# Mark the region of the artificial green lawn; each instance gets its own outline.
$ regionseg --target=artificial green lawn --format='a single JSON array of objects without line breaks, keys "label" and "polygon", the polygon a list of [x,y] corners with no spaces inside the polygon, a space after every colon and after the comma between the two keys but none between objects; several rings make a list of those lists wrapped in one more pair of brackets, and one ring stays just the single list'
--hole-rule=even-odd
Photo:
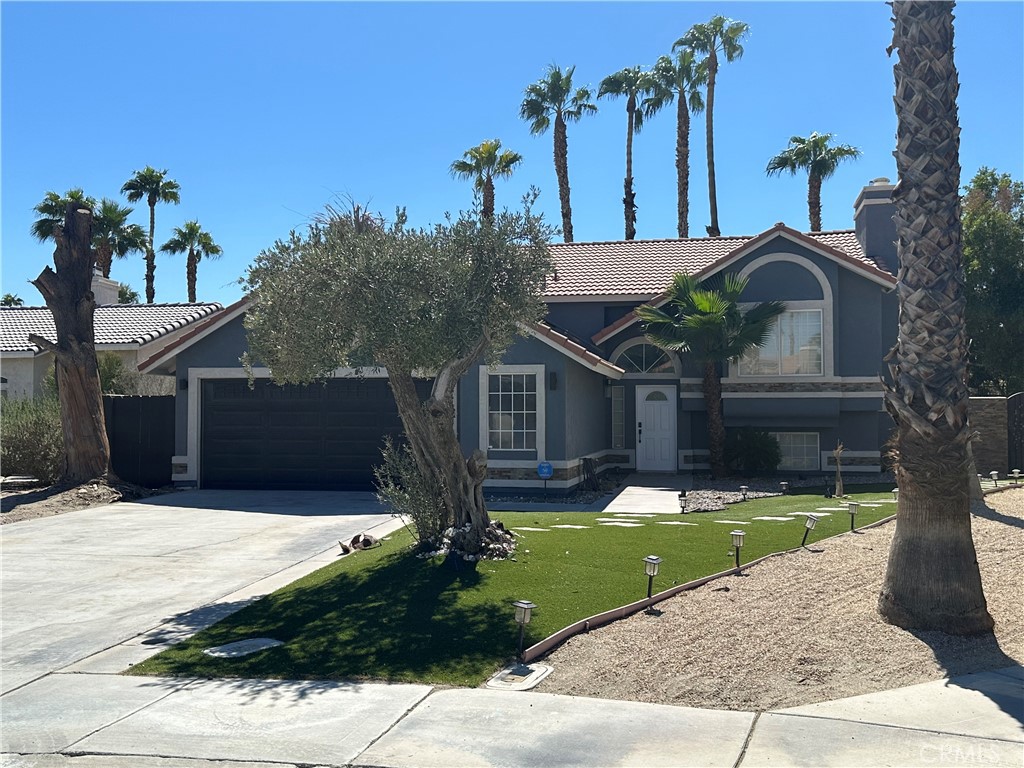
[{"label": "artificial green lawn", "polygon": [[[475,570],[466,563],[457,569],[450,560],[417,558],[411,551],[412,539],[406,529],[391,535],[381,548],[354,553],[272,594],[180,644],[132,668],[131,674],[296,679],[371,679],[476,686],[516,654],[517,631],[510,602],[528,598],[538,606],[527,629],[527,646],[580,619],[644,598],[648,587],[642,560],[649,553],[663,557],[654,585],[655,592],[733,567],[734,557],[729,534],[737,526],[715,520],[748,521],[741,562],[799,546],[805,529],[804,518],[787,521],[755,521],[751,519],[840,505],[811,489],[796,489],[793,494],[734,504],[719,512],[634,518],[642,527],[601,526],[594,520],[609,513],[550,512],[492,513],[508,527],[549,528],[543,532],[522,531],[514,561],[480,562]],[[848,498],[862,502],[881,501],[880,507],[860,508],[858,527],[895,513],[891,492],[884,486],[852,486]],[[201,654],[202,649],[252,637],[271,637],[286,644],[239,659],[218,659]],[[807,545],[849,530],[849,515],[843,510],[821,518]],[[588,529],[554,529],[555,524],[589,525]],[[697,525],[659,525],[654,521],[681,521]]]}]

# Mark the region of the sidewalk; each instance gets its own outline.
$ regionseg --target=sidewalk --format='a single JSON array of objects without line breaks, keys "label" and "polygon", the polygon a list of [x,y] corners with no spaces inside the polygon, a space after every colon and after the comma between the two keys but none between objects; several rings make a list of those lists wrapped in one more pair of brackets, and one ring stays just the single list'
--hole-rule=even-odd
[{"label": "sidewalk", "polygon": [[177,680],[59,672],[4,696],[2,764],[14,768],[150,768],[227,768],[243,766],[358,766],[444,768],[479,766],[902,766],[986,765],[1019,768],[1024,760],[1023,668],[1013,668],[763,714],[478,689],[435,690],[428,686],[239,680]]}]

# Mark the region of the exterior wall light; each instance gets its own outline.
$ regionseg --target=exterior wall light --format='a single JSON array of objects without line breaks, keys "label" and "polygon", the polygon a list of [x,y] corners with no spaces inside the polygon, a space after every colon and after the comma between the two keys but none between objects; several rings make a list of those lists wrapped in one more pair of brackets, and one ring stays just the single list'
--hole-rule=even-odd
[{"label": "exterior wall light", "polygon": [[515,608],[515,620],[520,628],[517,659],[519,663],[523,663],[523,649],[525,628],[526,624],[530,623],[532,610],[538,606],[527,600],[519,600],[512,603]]},{"label": "exterior wall light", "polygon": [[810,514],[806,516],[805,526],[805,530],[801,546],[802,547],[806,545],[807,538],[810,531],[814,529],[819,519],[817,516]]},{"label": "exterior wall light", "polygon": [[780,485],[782,494],[784,495],[788,494],[789,490],[789,482],[783,481],[778,484]]},{"label": "exterior wall light", "polygon": [[650,599],[652,595],[653,579],[658,573],[661,560],[660,556],[650,555],[644,558],[645,568],[645,572],[648,577],[647,599]]},{"label": "exterior wall light", "polygon": [[850,531],[853,532],[855,527],[855,517],[859,509],[859,502],[854,501],[850,501],[848,504],[848,512],[850,516]]},{"label": "exterior wall light", "polygon": [[742,530],[734,530],[730,532],[732,543],[735,550],[735,559],[736,567],[740,568],[740,551],[743,545],[743,540],[746,532]]},{"label": "exterior wall light", "polygon": [[678,502],[681,515],[682,514],[686,514],[686,491],[682,489],[678,495]]},{"label": "exterior wall light", "polygon": [[739,488],[742,496],[742,500],[745,501],[747,500],[747,496],[749,489],[749,487],[745,485],[741,485]]},{"label": "exterior wall light", "polygon": [[994,484],[998,487],[998,478],[999,474],[998,471],[991,471],[989,474]]}]

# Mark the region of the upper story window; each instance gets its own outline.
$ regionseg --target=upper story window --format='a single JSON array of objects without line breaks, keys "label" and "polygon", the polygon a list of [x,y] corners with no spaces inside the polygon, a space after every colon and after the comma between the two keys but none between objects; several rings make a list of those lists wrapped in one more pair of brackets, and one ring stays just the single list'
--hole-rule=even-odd
[{"label": "upper story window", "polygon": [[614,364],[620,367],[628,373],[639,374],[673,374],[675,370],[674,363],[668,353],[651,344],[641,342],[628,347],[624,350],[613,360]]},{"label": "upper story window", "polygon": [[762,346],[749,352],[740,359],[739,375],[747,376],[823,375],[823,351],[822,310],[817,309],[788,310],[779,317],[767,342]]}]

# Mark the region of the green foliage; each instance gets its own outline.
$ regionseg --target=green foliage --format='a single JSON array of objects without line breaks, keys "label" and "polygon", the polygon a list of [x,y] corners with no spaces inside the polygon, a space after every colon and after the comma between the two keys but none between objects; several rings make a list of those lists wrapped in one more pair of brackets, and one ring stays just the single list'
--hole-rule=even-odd
[{"label": "green foliage", "polygon": [[546,131],[553,121],[578,122],[583,115],[597,113],[597,108],[592,102],[592,93],[588,87],[573,87],[574,66],[568,68],[563,72],[557,65],[551,64],[548,68],[544,78],[528,86],[525,90],[525,97],[520,107],[520,117],[530,123],[531,134],[540,134]]},{"label": "green foliage", "polygon": [[324,377],[340,366],[360,366],[371,360],[407,374],[416,371],[435,372],[468,356],[472,362],[483,348],[496,357],[521,332],[520,324],[539,320],[545,310],[539,294],[551,264],[547,246],[552,230],[530,211],[532,198],[527,199],[522,213],[501,212],[492,219],[466,214],[430,229],[407,229],[403,210],[392,224],[360,212],[329,209],[302,234],[296,232],[260,254],[250,268],[244,284],[254,301],[245,318],[252,357],[269,365],[277,382],[306,383]]},{"label": "green foliage", "polygon": [[[742,562],[799,546],[805,529],[802,516],[786,521],[754,520],[758,517],[813,511],[822,504],[823,489],[795,489],[793,494],[734,504],[722,512],[657,516],[667,522],[686,522],[694,525],[647,524],[627,529],[597,524],[598,513],[501,513],[494,515],[508,527],[546,528],[544,532],[523,531],[515,560],[489,561],[456,570],[449,560],[416,558],[407,531],[392,534],[381,548],[354,553],[253,604],[172,649],[132,667],[131,674],[152,675],[296,679],[375,679],[475,687],[515,654],[517,634],[510,602],[527,597],[538,605],[525,635],[528,646],[573,622],[645,597],[647,584],[642,558],[654,552],[665,558],[654,582],[655,593],[734,566],[728,526],[713,521],[740,520],[747,533]],[[285,645],[239,659],[217,659],[201,653],[205,648],[259,635],[281,639]],[[862,526],[895,512],[888,485],[854,489],[854,501],[879,501],[879,507],[862,507],[856,523]],[[848,515],[836,513],[822,518],[808,540],[812,544],[849,530]],[[553,524],[584,525],[586,529],[556,529]]]},{"label": "green foliage", "polygon": [[1024,183],[983,166],[966,188],[962,204],[963,242],[967,302],[966,321],[968,333],[971,339],[969,377],[970,388],[973,394],[1006,396],[1024,390],[1024,304],[1024,293]]},{"label": "green foliage", "polygon": [[445,530],[453,525],[436,485],[426,481],[418,471],[412,452],[406,444],[396,445],[388,436],[382,449],[382,464],[374,469],[379,498],[397,514],[407,517],[412,521],[417,541],[422,544],[440,545]]},{"label": "green foliage", "polygon": [[788,172],[793,175],[802,170],[823,180],[832,177],[842,160],[859,157],[862,153],[859,149],[845,144],[831,145],[833,134],[812,132],[808,137],[792,136],[789,140],[789,146],[770,160],[766,167],[766,174],[770,176]]},{"label": "green foliage", "polygon": [[140,301],[140,297],[139,293],[126,284],[120,284],[118,294],[118,304],[138,304]]},{"label": "green foliage", "polygon": [[0,429],[2,436],[0,443],[0,462],[4,475],[26,475],[35,477],[47,484],[52,484],[60,476],[63,460],[63,436],[61,427],[59,402],[52,393],[32,399],[3,400],[0,409]]},{"label": "green foliage", "polygon": [[24,302],[19,296],[11,293],[5,293],[0,300],[0,306],[15,307],[23,306]]},{"label": "green foliage", "polygon": [[487,183],[494,178],[507,178],[511,176],[516,166],[520,164],[523,158],[520,154],[508,149],[502,151],[500,139],[486,140],[464,152],[463,158],[453,162],[450,167],[450,172],[457,178],[473,181],[476,189],[483,191]]},{"label": "green foliage", "polygon": [[777,469],[782,460],[782,453],[777,439],[766,431],[747,427],[728,431],[725,448],[725,460],[731,469],[739,471],[744,477],[773,472]]},{"label": "green foliage", "polygon": [[67,205],[72,202],[80,204],[92,211],[96,208],[96,199],[86,195],[80,187],[69,190],[62,196],[53,191],[48,191],[41,202],[32,208],[39,217],[33,223],[30,230],[33,237],[42,242],[53,238],[53,227],[64,223]]}]

